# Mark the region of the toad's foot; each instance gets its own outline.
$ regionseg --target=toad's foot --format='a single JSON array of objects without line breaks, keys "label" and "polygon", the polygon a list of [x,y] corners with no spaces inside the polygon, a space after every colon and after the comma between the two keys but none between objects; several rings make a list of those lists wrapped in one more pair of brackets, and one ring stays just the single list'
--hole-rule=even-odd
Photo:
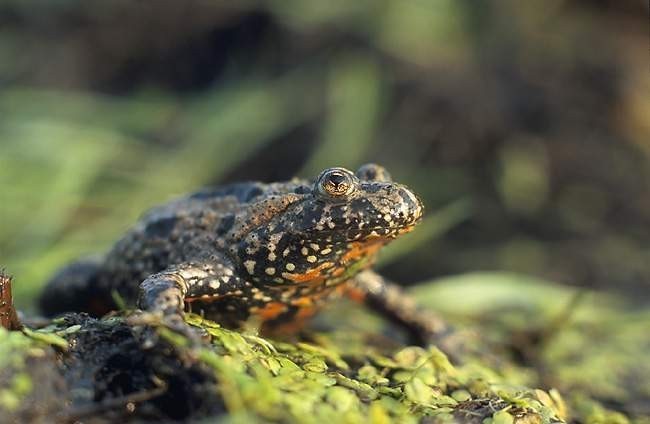
[{"label": "toad's foot", "polygon": [[361,301],[391,321],[403,327],[410,333],[413,343],[423,346],[434,345],[453,358],[458,357],[458,342],[455,331],[439,316],[418,306],[414,299],[408,295],[397,285],[388,281],[380,275],[372,271],[364,271],[356,276],[352,287],[348,294],[353,300]]}]

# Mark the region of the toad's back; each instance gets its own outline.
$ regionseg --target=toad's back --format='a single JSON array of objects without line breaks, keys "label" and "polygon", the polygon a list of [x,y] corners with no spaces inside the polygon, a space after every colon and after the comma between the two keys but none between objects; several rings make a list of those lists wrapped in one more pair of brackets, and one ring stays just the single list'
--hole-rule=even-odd
[{"label": "toad's back", "polygon": [[144,215],[140,220],[113,248],[108,254],[102,267],[105,272],[114,274],[126,271],[132,273],[130,278],[140,281],[147,276],[164,269],[171,265],[198,259],[207,253],[226,252],[230,246],[238,243],[245,230],[244,226],[251,217],[260,213],[260,200],[284,195],[303,186],[297,182],[267,184],[257,183],[239,183],[217,188],[201,191],[154,208]]},{"label": "toad's back", "polygon": [[[58,292],[49,297],[46,293],[41,299],[42,310],[49,315],[68,310],[81,310],[100,315],[116,307],[113,301],[115,293],[128,303],[133,303],[137,297],[139,283],[150,275],[166,269],[171,266],[199,260],[207,256],[221,256],[219,260],[228,260],[228,248],[238,243],[251,216],[260,213],[260,200],[282,196],[288,193],[309,190],[306,181],[293,180],[289,182],[267,184],[256,182],[237,183],[203,190],[156,207],[147,212],[114,246],[103,258],[96,258],[80,261],[62,270],[49,285]],[[88,304],[82,306],[80,300]]]}]

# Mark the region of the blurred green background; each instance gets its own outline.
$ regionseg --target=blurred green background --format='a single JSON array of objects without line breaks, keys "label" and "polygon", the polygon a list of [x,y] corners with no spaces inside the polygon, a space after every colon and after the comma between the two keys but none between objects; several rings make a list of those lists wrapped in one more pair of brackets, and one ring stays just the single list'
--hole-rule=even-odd
[{"label": "blurred green background", "polygon": [[474,2],[469,0],[245,1],[153,1],[5,0],[0,2],[0,263],[15,275],[18,303],[26,309],[52,270],[78,256],[107,249],[148,207],[202,186],[237,180],[277,181],[295,176],[311,177],[326,165],[354,166],[376,160],[423,197],[429,217],[419,230],[391,247],[382,258],[382,272],[404,285],[475,270],[518,271],[570,285],[617,291],[640,301],[648,300],[650,269],[650,77],[648,70],[647,4],[642,1],[575,0]]}]

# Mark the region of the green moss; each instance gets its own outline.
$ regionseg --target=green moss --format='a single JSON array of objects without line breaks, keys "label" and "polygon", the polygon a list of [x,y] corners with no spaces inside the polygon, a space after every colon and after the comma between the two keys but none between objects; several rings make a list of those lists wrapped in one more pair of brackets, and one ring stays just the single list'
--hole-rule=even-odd
[{"label": "green moss", "polygon": [[0,327],[0,379],[3,383],[0,389],[0,414],[3,410],[11,412],[21,407],[21,402],[32,392],[34,384],[29,373],[29,360],[37,358],[41,358],[45,356],[47,346],[37,340],[31,338],[20,332],[10,332]]},{"label": "green moss", "polygon": [[516,408],[520,417],[535,416],[535,422],[548,423],[561,420],[561,411],[554,405],[545,405],[551,394],[510,385],[504,380],[495,379],[494,372],[483,373],[475,366],[453,366],[442,352],[435,348],[406,347],[388,355],[369,345],[365,354],[332,343],[324,347],[302,342],[298,343],[276,342],[224,329],[195,315],[190,315],[187,320],[193,325],[202,327],[213,336],[212,345],[190,348],[181,336],[169,337],[168,329],[161,332],[179,349],[196,349],[195,355],[213,370],[219,382],[219,390],[232,420],[251,419],[310,423],[331,420],[338,422],[360,422],[370,420],[374,422],[412,422],[427,415],[437,422],[445,422],[458,413],[472,409],[474,403],[492,402],[497,410],[485,409],[485,419],[503,408]]}]

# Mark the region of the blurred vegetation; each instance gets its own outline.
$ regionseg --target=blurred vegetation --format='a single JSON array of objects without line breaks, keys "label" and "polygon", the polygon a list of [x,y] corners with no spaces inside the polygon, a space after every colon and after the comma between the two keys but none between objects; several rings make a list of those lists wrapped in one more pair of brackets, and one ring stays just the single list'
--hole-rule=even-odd
[{"label": "blurred vegetation", "polygon": [[147,207],[203,185],[246,179],[275,181],[296,176],[310,177],[327,165],[355,166],[377,160],[421,195],[431,212],[449,205],[456,214],[443,214],[444,225],[432,221],[396,250],[402,252],[400,260],[384,260],[386,274],[405,284],[476,269],[520,271],[571,284],[624,291],[635,296],[648,292],[649,256],[650,107],[646,28],[640,3],[556,0],[537,5],[509,0],[490,5],[464,1],[373,1],[349,2],[205,1],[142,3],[63,0],[45,4],[31,0],[0,3],[0,179],[2,186],[0,245],[1,262],[18,276],[17,291],[24,307],[52,270],[76,256],[105,250]]},{"label": "blurred vegetation", "polygon": [[[412,284],[443,276],[481,270],[507,272],[470,277],[474,283],[423,289],[422,297],[456,321],[479,321],[497,340],[512,329],[512,318],[524,340],[546,323],[532,302],[569,306],[569,286],[598,291],[602,303],[577,308],[575,329],[559,332],[559,353],[550,345],[536,358],[521,356],[538,364],[560,363],[551,380],[525,383],[588,393],[627,413],[648,414],[649,390],[629,368],[650,352],[645,333],[650,286],[650,77],[647,52],[647,5],[640,1],[580,0],[473,2],[468,0],[406,1],[186,1],[132,2],[7,0],[0,2],[0,264],[16,276],[14,292],[20,306],[28,311],[42,284],[56,268],[77,257],[106,250],[146,208],[204,185],[247,179],[270,181],[312,176],[327,165],[356,166],[373,160],[386,166],[397,180],[411,186],[425,201],[428,217],[418,230],[388,248],[380,262],[382,272],[399,283]],[[534,282],[511,285],[512,270],[564,284],[541,292]],[[599,339],[598,354],[583,361],[582,353],[592,342]],[[518,304],[518,315],[499,308],[501,300],[511,308]]]}]

